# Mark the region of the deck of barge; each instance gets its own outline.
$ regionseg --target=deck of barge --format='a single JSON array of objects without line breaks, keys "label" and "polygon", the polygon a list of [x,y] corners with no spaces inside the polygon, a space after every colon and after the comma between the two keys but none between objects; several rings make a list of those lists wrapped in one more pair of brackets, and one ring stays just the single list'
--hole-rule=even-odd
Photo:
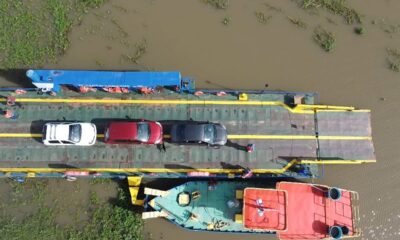
[{"label": "deck of barge", "polygon": [[[219,97],[213,94],[206,94],[200,97],[189,94],[177,94],[171,91],[166,90],[162,92],[146,96],[133,93],[128,94],[90,93],[83,95],[66,90],[57,96],[42,96],[31,93],[17,97],[17,105],[11,108],[20,116],[16,120],[0,118],[0,171],[32,171],[32,169],[69,169],[112,170],[123,172],[145,171],[150,172],[166,172],[171,171],[184,172],[193,171],[226,172],[249,168],[256,172],[296,176],[298,170],[289,167],[303,159],[307,166],[314,161],[318,163],[334,162],[339,163],[358,163],[375,161],[374,149],[371,136],[370,115],[369,110],[357,110],[350,108],[332,108],[325,106],[314,106],[314,94],[302,94],[304,106],[291,107],[290,103],[295,94],[269,92],[249,94],[249,101],[238,101],[235,94]],[[166,138],[166,152],[156,146],[138,145],[108,145],[103,143],[101,138],[104,127],[109,121],[128,119],[144,119],[160,121],[164,126]],[[189,120],[219,122],[227,127],[229,141],[227,145],[218,149],[201,146],[181,146],[168,143],[168,126],[175,121],[191,121]],[[87,121],[97,124],[99,136],[98,141],[93,147],[57,146],[44,146],[41,142],[40,135],[43,124],[50,121]],[[243,148],[249,143],[254,143],[257,149],[252,153],[247,153]],[[308,167],[309,175],[317,175],[317,167]],[[4,98],[9,93],[0,93]]]}]

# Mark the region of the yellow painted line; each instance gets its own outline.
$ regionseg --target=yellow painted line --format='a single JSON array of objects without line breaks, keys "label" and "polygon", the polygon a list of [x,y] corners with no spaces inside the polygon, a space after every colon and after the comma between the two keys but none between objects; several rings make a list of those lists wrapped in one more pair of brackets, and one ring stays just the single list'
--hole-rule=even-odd
[{"label": "yellow painted line", "polygon": [[[235,140],[243,139],[262,140],[317,140],[315,139],[324,140],[372,140],[372,137],[354,136],[321,136],[317,137],[312,135],[228,135],[228,139]],[[0,133],[0,138],[41,138],[43,134],[37,133]],[[104,138],[104,134],[97,134],[97,138]],[[165,139],[169,139],[171,136],[166,134],[164,137]]]},{"label": "yellow painted line", "polygon": [[372,140],[372,137],[368,136],[318,136],[318,139],[321,140]]},{"label": "yellow painted line", "polygon": [[313,160],[300,160],[301,164],[311,164],[328,165],[336,165],[351,164],[355,164],[370,163],[374,163],[378,160],[374,159],[372,160],[321,160],[317,161]]},{"label": "yellow painted line", "polygon": [[0,138],[38,138],[42,137],[42,134],[38,133],[0,133]]},{"label": "yellow painted line", "polygon": [[[320,112],[343,112],[343,110],[339,110],[327,109],[319,109],[315,111]],[[368,113],[372,111],[368,109],[355,109],[353,110],[349,110],[352,112],[363,112]]]},{"label": "yellow painted line", "polygon": [[296,108],[311,109],[315,109],[320,110],[318,109],[325,110],[343,110],[348,111],[355,110],[355,108],[353,107],[347,106],[343,106],[325,105],[314,105],[304,104],[300,104],[295,107]]},{"label": "yellow painted line", "polygon": [[316,138],[316,136],[312,135],[227,135],[228,139],[236,140],[237,139],[262,139],[269,140],[267,139],[276,140],[315,140]]},{"label": "yellow painted line", "polygon": [[[327,111],[331,110],[338,111],[350,111],[357,110],[353,107],[341,106],[319,105],[314,105],[300,104],[293,108],[292,108],[284,103],[277,101],[246,101],[232,100],[228,101],[220,100],[177,100],[155,99],[150,99],[146,100],[142,99],[93,99],[71,98],[17,98],[15,102],[26,103],[73,103],[96,104],[158,104],[189,105],[241,105],[264,106],[279,106],[284,108],[293,113],[309,114],[313,114],[314,110],[317,111],[323,110]],[[0,99],[0,101],[7,101],[4,99]]]},{"label": "yellow painted line", "polygon": [[[95,172],[97,173],[101,172],[108,173],[136,173],[140,172],[145,173],[181,173],[200,172],[220,174],[241,174],[245,171],[243,169],[190,169],[192,168],[186,169],[182,168],[178,169],[156,168],[122,168],[118,169],[114,168],[51,168],[0,168],[0,172],[10,173],[17,172],[38,173],[63,173],[69,171]],[[322,164],[326,165],[347,164],[354,164],[373,163],[377,160],[291,160],[287,165],[282,168],[278,169],[252,169],[252,172],[258,174],[264,174],[269,173],[280,174],[285,172],[289,170],[289,168],[296,164]]]},{"label": "yellow painted line", "polygon": [[372,140],[372,137],[366,136],[317,136],[319,137],[312,135],[228,135],[228,139],[250,139],[271,140],[317,140],[315,139],[324,140]]}]

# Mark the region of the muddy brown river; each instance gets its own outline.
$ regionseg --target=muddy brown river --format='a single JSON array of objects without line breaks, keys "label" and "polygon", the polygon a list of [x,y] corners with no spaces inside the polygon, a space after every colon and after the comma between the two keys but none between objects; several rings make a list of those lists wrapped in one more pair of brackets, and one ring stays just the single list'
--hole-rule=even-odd
[{"label": "muddy brown river", "polygon": [[[259,89],[319,92],[321,103],[335,105],[349,105],[372,110],[372,124],[377,160],[375,164],[340,166],[328,166],[324,176],[314,182],[347,188],[359,192],[363,239],[400,239],[400,187],[400,158],[400,108],[398,103],[400,88],[400,73],[388,69],[387,48],[400,48],[400,0],[358,0],[348,1],[349,5],[363,15],[364,34],[359,35],[354,32],[355,25],[347,25],[343,18],[329,13],[321,8],[316,11],[305,11],[294,1],[288,0],[248,1],[230,0],[227,10],[219,10],[198,0],[149,0],[113,0],[86,15],[81,25],[75,26],[70,34],[70,47],[57,63],[45,65],[49,68],[158,70],[162,71],[179,70],[185,76],[194,76],[197,86],[203,88],[246,89]],[[161,219],[145,221],[145,238],[169,240],[187,239],[191,240],[276,239],[265,235],[199,233],[187,231]],[[314,28],[319,25],[333,33],[336,40],[334,50],[328,53],[318,46],[313,39]],[[304,29],[289,21],[288,17],[302,20],[308,27]],[[267,23],[260,23],[254,13],[261,12],[266,16]],[[229,22],[226,26],[222,23],[225,17]],[[3,81],[2,86],[15,84]]]}]

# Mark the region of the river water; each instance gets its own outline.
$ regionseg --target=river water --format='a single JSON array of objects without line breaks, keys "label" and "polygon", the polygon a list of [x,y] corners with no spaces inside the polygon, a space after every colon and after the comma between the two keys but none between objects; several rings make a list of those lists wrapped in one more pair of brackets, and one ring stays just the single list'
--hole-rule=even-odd
[{"label": "river water", "polygon": [[[353,25],[347,25],[342,17],[333,15],[322,9],[315,11],[306,11],[300,8],[296,1],[287,0],[275,1],[230,1],[227,10],[219,10],[200,1],[174,0],[112,0],[100,8],[90,12],[79,26],[75,26],[70,34],[70,48],[57,62],[44,66],[50,68],[157,70],[161,71],[178,70],[185,76],[194,76],[198,87],[232,89],[259,89],[319,92],[321,103],[335,105],[349,105],[372,110],[372,129],[378,163],[358,166],[328,166],[324,177],[314,181],[358,191],[360,195],[361,221],[364,239],[400,239],[400,213],[398,199],[400,195],[400,182],[399,165],[400,147],[398,138],[400,134],[400,109],[397,103],[400,86],[400,74],[388,69],[386,48],[400,48],[400,0],[358,0],[348,1],[349,5],[362,14],[365,33],[361,35],[355,34]],[[146,238],[170,240],[181,239],[267,239],[267,236],[239,235],[188,232],[160,219],[145,221]],[[315,26],[320,26],[334,33],[336,41],[334,50],[328,53],[321,49],[312,38]],[[305,30],[290,22],[287,17],[304,21],[308,25]],[[264,24],[258,21],[254,12],[262,12],[268,21]],[[222,23],[225,17],[230,20],[228,26]],[[3,85],[16,84],[3,81]]]}]

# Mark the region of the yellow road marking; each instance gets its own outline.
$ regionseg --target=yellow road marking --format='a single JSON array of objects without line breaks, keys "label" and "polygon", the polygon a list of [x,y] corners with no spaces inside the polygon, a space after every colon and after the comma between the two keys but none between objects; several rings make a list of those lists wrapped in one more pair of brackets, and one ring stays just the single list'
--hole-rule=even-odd
[{"label": "yellow road marking", "polygon": [[42,134],[34,133],[0,133],[0,138],[41,138],[42,136]]},{"label": "yellow road marking", "polygon": [[376,159],[372,159],[370,160],[317,160],[319,161],[311,160],[301,160],[301,164],[312,164],[325,165],[323,164],[330,165],[336,165],[341,164],[339,165],[346,164],[354,164],[371,163],[375,163],[376,161]]},{"label": "yellow road marking", "polygon": [[[370,111],[368,110],[357,110],[353,107],[342,106],[316,105],[300,104],[292,108],[284,103],[277,101],[250,101],[228,100],[230,101],[222,100],[176,100],[154,99],[150,99],[146,100],[142,99],[93,99],[71,98],[17,98],[15,102],[26,103],[73,103],[96,104],[162,104],[185,105],[241,105],[264,106],[279,106],[284,108],[293,113],[312,114],[316,111]],[[0,99],[1,102],[7,101],[4,99]]]},{"label": "yellow road marking", "polygon": [[[324,136],[304,135],[228,135],[228,139],[233,140],[245,139],[254,140],[317,140],[315,139],[324,140],[372,140],[372,137],[366,136]],[[43,134],[37,133],[0,133],[0,138],[41,138]],[[97,134],[97,138],[104,138],[104,134]],[[168,139],[172,136],[165,134],[163,139]]]},{"label": "yellow road marking", "polygon": [[228,139],[250,139],[271,140],[314,140],[318,139],[323,140],[372,140],[372,137],[366,136],[318,136],[318,137],[314,135],[228,135]]},{"label": "yellow road marking", "polygon": [[318,136],[318,139],[321,140],[372,140],[372,137],[368,136]]},{"label": "yellow road marking", "polygon": [[[39,173],[63,173],[69,171],[95,172],[112,173],[139,173],[137,172],[146,173],[180,173],[201,172],[219,174],[242,174],[244,171],[244,169],[190,169],[192,168],[186,169],[182,168],[178,169],[158,168],[92,168],[0,168],[0,172],[11,173],[16,172]],[[323,164],[327,165],[334,164],[354,164],[373,163],[377,160],[291,160],[287,165],[282,168],[278,169],[252,169],[252,172],[258,174],[265,174],[269,173],[276,174],[280,174],[285,172],[289,170],[289,168],[296,164]]]}]

